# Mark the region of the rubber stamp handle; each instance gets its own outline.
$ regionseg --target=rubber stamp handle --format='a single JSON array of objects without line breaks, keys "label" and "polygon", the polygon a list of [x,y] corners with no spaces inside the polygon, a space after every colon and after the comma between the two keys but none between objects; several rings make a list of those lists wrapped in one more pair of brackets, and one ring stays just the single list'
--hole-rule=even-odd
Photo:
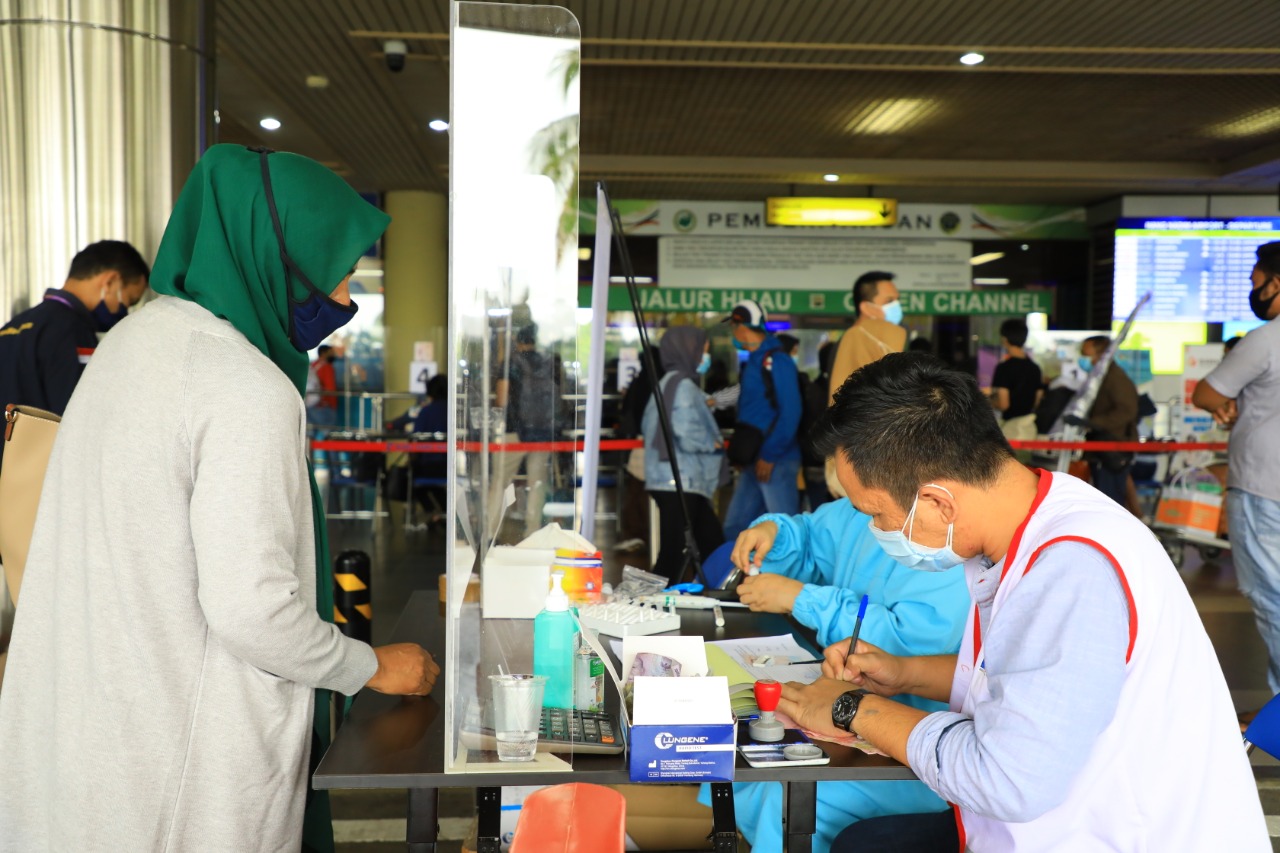
[{"label": "rubber stamp handle", "polygon": [[754,694],[758,708],[763,712],[772,712],[776,710],[781,696],[782,684],[774,679],[763,679],[755,682],[754,689]]}]

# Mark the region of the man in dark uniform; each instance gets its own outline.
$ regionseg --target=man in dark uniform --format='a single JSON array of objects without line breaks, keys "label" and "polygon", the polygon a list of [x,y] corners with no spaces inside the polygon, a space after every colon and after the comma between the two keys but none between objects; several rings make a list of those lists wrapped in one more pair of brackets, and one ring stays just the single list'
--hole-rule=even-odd
[{"label": "man in dark uniform", "polygon": [[40,303],[14,317],[0,329],[0,410],[9,403],[33,406],[61,415],[97,343],[97,332],[110,327],[128,307],[137,303],[145,293],[150,269],[133,245],[119,241],[101,241],[84,248],[72,261],[67,280],[61,289],[48,289]]}]

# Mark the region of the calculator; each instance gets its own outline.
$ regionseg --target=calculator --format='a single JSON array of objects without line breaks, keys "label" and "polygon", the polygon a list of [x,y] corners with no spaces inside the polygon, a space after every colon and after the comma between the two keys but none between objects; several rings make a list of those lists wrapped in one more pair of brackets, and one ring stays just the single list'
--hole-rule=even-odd
[{"label": "calculator", "polygon": [[[615,716],[608,713],[544,707],[542,711],[537,752],[592,754],[621,754],[625,748],[623,734]],[[497,748],[491,725],[479,723],[478,715],[472,705],[461,732],[462,743],[470,749],[492,751]]]}]

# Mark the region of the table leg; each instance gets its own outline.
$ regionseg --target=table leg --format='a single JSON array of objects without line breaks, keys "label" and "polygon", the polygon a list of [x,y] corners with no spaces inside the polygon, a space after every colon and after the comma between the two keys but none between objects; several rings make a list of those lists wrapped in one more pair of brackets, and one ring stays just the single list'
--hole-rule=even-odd
[{"label": "table leg", "polygon": [[732,783],[716,782],[711,784],[711,803],[713,811],[713,827],[710,837],[715,853],[736,853],[738,847],[737,842],[736,818],[734,808]]},{"label": "table leg", "polygon": [[438,836],[438,788],[416,788],[409,790],[407,824],[407,853],[436,853],[436,844]]},{"label": "table leg", "polygon": [[812,853],[812,837],[816,828],[816,781],[791,781],[786,784],[786,831],[787,839],[786,850],[790,853]]},{"label": "table leg", "polygon": [[477,825],[477,853],[500,853],[501,847],[501,787],[482,787],[476,789]]}]

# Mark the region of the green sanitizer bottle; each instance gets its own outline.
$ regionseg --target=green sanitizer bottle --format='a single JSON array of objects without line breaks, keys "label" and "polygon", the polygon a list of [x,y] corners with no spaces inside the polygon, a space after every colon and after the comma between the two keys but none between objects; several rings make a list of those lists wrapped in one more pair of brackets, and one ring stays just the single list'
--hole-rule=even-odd
[{"label": "green sanitizer bottle", "polygon": [[568,597],[563,588],[563,571],[551,573],[552,584],[543,609],[534,619],[534,647],[533,662],[534,674],[546,676],[543,707],[569,709],[574,708],[573,695],[573,671],[578,629],[570,609]]}]

